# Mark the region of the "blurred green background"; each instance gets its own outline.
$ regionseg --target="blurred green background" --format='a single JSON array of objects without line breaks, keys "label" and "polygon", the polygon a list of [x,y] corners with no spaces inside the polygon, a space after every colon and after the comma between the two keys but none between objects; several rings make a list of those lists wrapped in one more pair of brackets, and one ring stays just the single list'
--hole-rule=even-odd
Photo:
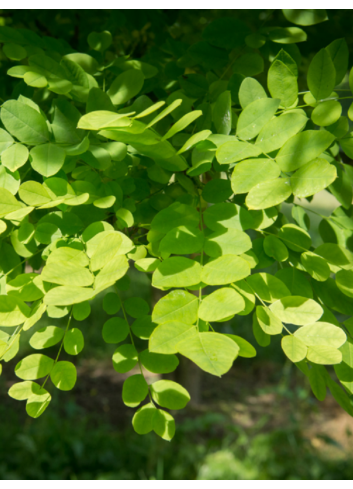
[{"label": "blurred green background", "polygon": [[[53,401],[43,416],[35,420],[26,416],[24,403],[17,402],[7,396],[8,389],[16,379],[12,371],[20,358],[29,353],[28,340],[32,330],[22,340],[20,355],[5,365],[0,381],[0,476],[1,480],[26,479],[154,479],[159,480],[206,479],[213,480],[236,479],[353,479],[353,420],[329,397],[321,404],[312,395],[307,380],[283,355],[277,337],[267,349],[256,346],[258,354],[254,360],[237,359],[231,371],[220,380],[203,373],[197,381],[200,386],[200,398],[181,414],[176,413],[177,433],[171,444],[152,434],[141,436],[134,433],[131,423],[134,410],[125,407],[121,400],[121,389],[125,376],[114,371],[110,360],[115,346],[106,345],[101,336],[102,326],[108,317],[102,308],[103,293],[92,304],[92,315],[86,320],[78,324],[85,336],[85,348],[75,361],[78,369],[78,383],[72,392],[53,391]],[[122,54],[133,52],[136,58],[166,41],[170,35],[183,42],[197,41],[203,28],[213,18],[230,15],[241,18],[254,30],[264,22],[270,21],[272,25],[288,25],[280,11],[254,10],[133,10],[0,10],[0,24],[33,29],[41,35],[64,38],[75,49],[86,51],[86,36],[93,30],[111,30],[117,53]],[[353,41],[352,10],[331,10],[329,22],[306,28],[310,40],[301,46],[305,66],[313,53],[336,38],[345,37],[351,48]],[[157,299],[151,295],[150,279],[132,269],[130,273],[131,285],[121,296],[140,296],[152,303]],[[255,344],[251,328],[251,317],[237,317],[229,323],[222,323],[223,331],[234,332]],[[311,203],[312,208],[323,214],[330,214],[337,204],[327,192],[321,192]],[[0,89],[0,96],[6,98],[12,92],[14,80],[6,77]],[[320,243],[315,216],[310,214],[315,245]],[[0,71],[3,76],[8,66],[0,54]],[[34,329],[50,324],[44,319]]]}]

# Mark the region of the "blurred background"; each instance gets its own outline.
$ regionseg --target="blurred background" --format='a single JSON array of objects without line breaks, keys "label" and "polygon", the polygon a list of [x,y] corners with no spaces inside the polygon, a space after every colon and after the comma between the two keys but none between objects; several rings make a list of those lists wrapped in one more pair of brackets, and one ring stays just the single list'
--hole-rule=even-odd
[{"label": "blurred background", "polygon": [[[139,479],[161,480],[204,479],[216,480],[239,479],[353,479],[353,419],[340,408],[329,394],[322,404],[313,397],[308,381],[293,364],[285,359],[279,344],[280,338],[274,337],[270,346],[264,349],[256,345],[251,329],[251,317],[237,317],[222,326],[223,330],[242,336],[256,346],[257,356],[253,359],[238,358],[231,371],[220,380],[206,374],[192,375],[194,402],[180,414],[176,411],[177,432],[172,442],[168,443],[153,434],[139,436],[132,430],[131,421],[134,411],[123,405],[121,398],[122,385],[126,376],[116,373],[112,367],[111,357],[115,347],[104,343],[101,334],[102,327],[108,317],[102,308],[103,293],[92,302],[92,313],[88,319],[77,324],[84,334],[85,348],[78,357],[69,357],[78,367],[78,383],[72,392],[52,391],[53,401],[42,417],[35,419],[27,417],[24,404],[7,397],[7,390],[17,379],[12,371],[19,359],[30,353],[28,341],[34,330],[23,336],[19,355],[4,366],[0,381],[0,479],[116,479],[120,480]],[[30,28],[41,35],[64,39],[76,50],[87,51],[87,35],[92,31],[110,30],[114,37],[114,45],[119,55],[131,53],[138,58],[164,44],[171,37],[187,43],[199,40],[203,27],[217,17],[231,15],[242,19],[254,31],[266,21],[274,25],[288,25],[280,10],[113,10],[0,10],[0,25]],[[310,41],[300,44],[304,72],[314,52],[337,38],[345,37],[352,53],[352,10],[330,10],[328,22],[305,28]],[[149,277],[130,269],[130,288],[126,281],[122,297],[141,296],[152,304],[157,298],[152,296]],[[339,204],[325,191],[316,196],[307,207],[328,216]],[[11,95],[15,80],[4,76],[10,63],[0,54],[1,96],[4,100]],[[317,217],[309,212],[314,245],[320,244]],[[181,367],[179,375],[184,384],[191,381]],[[34,329],[55,323],[44,318]],[[56,350],[47,349],[49,357],[55,355]],[[54,324],[64,326],[64,318]]]}]

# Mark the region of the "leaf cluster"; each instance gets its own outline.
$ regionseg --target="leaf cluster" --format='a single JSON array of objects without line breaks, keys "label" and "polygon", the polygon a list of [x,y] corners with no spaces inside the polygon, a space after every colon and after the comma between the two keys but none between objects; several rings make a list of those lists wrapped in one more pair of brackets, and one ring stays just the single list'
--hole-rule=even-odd
[{"label": "leaf cluster", "polygon": [[[21,381],[10,388],[9,396],[26,402],[27,414],[38,418],[51,402],[50,385],[65,391],[74,388],[77,378],[75,363],[60,359],[62,350],[75,357],[84,349],[84,335],[71,321],[84,321],[90,314],[90,301],[104,291],[103,308],[112,317],[102,325],[103,341],[117,346],[111,362],[118,373],[132,372],[125,381],[122,394],[125,405],[137,409],[132,422],[138,434],[153,432],[169,441],[174,435],[176,423],[168,410],[184,409],[191,397],[181,385],[168,379],[149,382],[146,373],[169,374],[177,368],[181,354],[209,374],[221,377],[229,371],[237,357],[255,357],[256,348],[242,337],[222,332],[222,323],[234,317],[252,314],[254,339],[262,348],[269,344],[273,335],[282,335],[282,351],[307,376],[316,398],[324,400],[327,386],[339,404],[353,416],[353,332],[352,167],[342,160],[353,157],[353,140],[348,121],[353,119],[353,105],[343,112],[341,99],[352,99],[353,71],[347,76],[349,52],[344,38],[335,40],[315,54],[307,69],[305,87],[298,87],[301,67],[300,44],[307,40],[306,26],[326,21],[325,10],[283,10],[289,27],[261,27],[252,34],[245,23],[232,17],[219,18],[205,27],[200,41],[186,46],[172,39],[142,59],[116,55],[112,47],[113,37],[109,31],[89,33],[87,40],[91,54],[75,51],[65,43],[24,30],[0,26],[0,38],[5,56],[14,63],[7,74],[19,81],[13,96],[1,105],[0,152],[0,274],[0,356],[6,363],[17,355],[21,333],[33,329],[44,315],[52,319],[67,317],[66,329],[54,325],[35,331],[29,342],[34,351],[58,345],[56,359],[37,351],[18,362],[14,371]],[[151,286],[164,292],[152,311],[145,300],[135,297],[122,301],[119,291],[128,287],[127,273],[131,265],[151,278]],[[307,205],[323,189],[334,196],[340,204],[330,216],[321,216],[319,228],[322,244],[313,247]],[[343,390],[333,379],[326,367],[332,365]],[[263,74],[268,78],[264,86],[256,76]],[[146,342],[142,352],[137,346],[141,340]]]}]

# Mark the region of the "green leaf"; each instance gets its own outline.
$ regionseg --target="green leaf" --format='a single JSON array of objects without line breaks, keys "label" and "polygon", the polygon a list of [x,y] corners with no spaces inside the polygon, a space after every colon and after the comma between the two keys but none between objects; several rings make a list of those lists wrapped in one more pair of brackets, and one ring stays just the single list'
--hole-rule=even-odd
[{"label": "green leaf", "polygon": [[245,76],[252,76],[257,75],[263,72],[264,68],[264,61],[262,57],[257,53],[246,53],[235,60],[235,62],[233,65],[233,72],[241,74]]},{"label": "green leaf", "polygon": [[336,283],[338,287],[345,295],[349,297],[353,297],[353,271],[351,270],[341,270],[336,273]]},{"label": "green leaf", "polygon": [[226,336],[233,340],[238,346],[240,349],[238,355],[238,356],[246,358],[252,358],[256,356],[256,351],[254,347],[247,341],[245,339],[233,334],[227,334]]},{"label": "green leaf", "polygon": [[208,207],[205,211],[203,215],[204,220],[208,228],[214,231],[220,231],[225,229],[230,229],[245,230],[251,228],[254,224],[253,218],[246,209],[235,204],[227,203],[221,203]]},{"label": "green leaf", "polygon": [[314,363],[324,365],[332,365],[341,363],[342,359],[342,355],[340,351],[330,346],[323,346],[318,346],[308,347],[307,359]]},{"label": "green leaf", "polygon": [[239,98],[240,104],[243,109],[248,105],[253,102],[259,99],[267,98],[267,94],[262,86],[257,80],[253,78],[247,77],[242,82],[240,86],[239,93]]},{"label": "green leaf", "polygon": [[261,154],[261,150],[254,145],[246,142],[234,141],[228,141],[223,144],[218,148],[216,153],[217,161],[221,164],[228,164],[236,162],[251,157],[257,156]]},{"label": "green leaf", "polygon": [[218,257],[227,254],[240,255],[251,249],[252,245],[249,236],[244,232],[234,229],[224,229],[224,230],[215,232],[209,235],[208,236],[205,241],[204,250],[207,255],[213,257]]},{"label": "green leaf", "polygon": [[342,246],[334,243],[325,243],[315,248],[315,254],[316,254],[324,258],[327,262],[332,272],[336,273],[340,271],[340,269],[349,269],[352,267],[353,259],[353,253]]},{"label": "green leaf", "polygon": [[295,336],[291,335],[282,337],[281,344],[283,350],[286,355],[293,363],[302,361],[306,357],[307,353],[307,348],[303,342]]},{"label": "green leaf", "polygon": [[4,166],[0,166],[0,186],[3,188],[7,189],[9,191],[14,195],[16,194],[19,188],[20,182],[20,180],[18,172],[13,173],[5,167]]},{"label": "green leaf", "polygon": [[321,49],[314,57],[311,62],[308,69],[307,80],[309,90],[317,101],[324,99],[330,96],[335,86],[336,74],[336,70],[331,58],[326,49]]},{"label": "green leaf", "polygon": [[306,252],[301,254],[301,258],[300,259],[305,271],[309,273],[315,280],[322,281],[326,281],[330,276],[330,269],[326,261],[321,257],[311,252]]},{"label": "green leaf", "polygon": [[112,358],[113,364],[114,369],[119,373],[125,373],[129,371],[135,367],[138,362],[138,353],[136,349],[133,345],[129,344],[125,344],[118,347],[115,351]]},{"label": "green leaf", "polygon": [[136,96],[141,90],[144,83],[144,77],[143,72],[139,70],[132,69],[122,73],[114,80],[109,89],[107,93],[110,97],[114,105],[121,105],[125,103],[130,99]]},{"label": "green leaf", "polygon": [[49,203],[51,200],[50,196],[46,189],[39,183],[34,181],[29,181],[22,183],[19,189],[19,195],[22,200],[28,205],[33,206],[40,206]]},{"label": "green leaf", "polygon": [[321,369],[322,368],[315,365],[312,365],[309,371],[309,375],[308,375],[311,388],[316,398],[320,401],[325,400],[326,394],[326,385],[325,378]]},{"label": "green leaf", "polygon": [[257,136],[266,123],[271,119],[279,107],[280,101],[279,99],[274,99],[262,98],[255,101],[246,106],[239,116],[237,127],[237,136],[243,140],[249,140]]},{"label": "green leaf", "polygon": [[330,43],[326,48],[327,51],[331,58],[335,68],[336,72],[335,86],[339,85],[342,81],[345,76],[348,69],[349,56],[349,52],[348,47],[346,42],[343,38],[341,39],[337,39]]},{"label": "green leaf", "polygon": [[138,374],[128,377],[123,384],[122,396],[124,404],[130,407],[135,407],[139,405],[146,397],[148,393],[148,386],[142,374]]},{"label": "green leaf", "polygon": [[199,311],[199,317],[205,321],[219,321],[238,313],[245,309],[245,302],[242,296],[237,292],[234,289],[226,287],[227,288],[220,288],[209,295],[203,298]]},{"label": "green leaf", "polygon": [[206,139],[211,135],[211,131],[207,130],[203,130],[203,131],[198,132],[190,137],[183,145],[176,154],[181,154],[187,151],[196,145],[200,142]]},{"label": "green leaf", "polygon": [[41,388],[37,383],[30,381],[22,381],[24,382],[19,382],[12,385],[8,391],[8,395],[14,399],[19,400],[27,400],[31,395],[36,394],[40,394]]},{"label": "green leaf", "polygon": [[74,319],[78,321],[82,321],[84,320],[90,315],[91,311],[91,307],[88,301],[85,301],[78,304],[74,304],[73,308],[72,309]]},{"label": "green leaf", "polygon": [[14,140],[9,133],[4,130],[5,129],[0,128],[0,155],[13,144],[14,144]]},{"label": "green leaf", "polygon": [[252,275],[246,279],[247,284],[248,284],[253,292],[262,300],[268,302],[274,302],[282,298],[286,297],[290,295],[290,291],[282,281],[276,277],[268,273],[258,273]]},{"label": "green leaf", "polygon": [[[340,139],[344,137],[347,133],[349,129],[349,123],[347,118],[343,116],[340,116],[337,121],[330,125],[326,127],[326,130],[330,132],[338,139]],[[348,117],[350,114],[348,110],[348,112]]]},{"label": "green leaf", "polygon": [[34,147],[30,152],[31,161],[31,165],[34,170],[45,177],[49,177],[57,173],[62,167],[64,165],[66,153],[63,149],[51,143],[47,143],[39,146]]},{"label": "green leaf", "polygon": [[46,294],[44,298],[44,302],[46,305],[65,306],[75,304],[91,299],[94,295],[93,289],[76,286],[60,286],[53,288]]},{"label": "green leaf", "polygon": [[256,313],[254,313],[253,316],[253,324],[252,322],[254,336],[257,342],[260,346],[265,347],[269,345],[271,341],[271,336],[268,334],[261,328],[257,318]]},{"label": "green leaf", "polygon": [[50,262],[43,268],[41,276],[44,281],[61,285],[66,286],[83,286],[81,287],[92,285],[94,278],[88,269],[81,267],[76,266],[70,263],[60,262]]},{"label": "green leaf", "polygon": [[167,380],[161,380],[153,383],[150,387],[153,400],[159,405],[166,408],[176,410],[183,409],[187,404],[190,400],[190,396],[186,389],[179,384],[173,381]]},{"label": "green leaf", "polygon": [[62,329],[55,326],[48,326],[38,330],[31,338],[29,342],[33,349],[39,350],[50,347],[60,342],[64,336],[64,332]]},{"label": "green leaf", "polygon": [[171,373],[176,369],[179,364],[178,358],[174,355],[168,355],[156,353],[152,353],[148,350],[144,350],[144,351],[140,353],[140,359],[143,366],[149,371],[154,373],[163,374]]},{"label": "green leaf", "polygon": [[106,128],[116,128],[128,126],[132,123],[127,116],[133,113],[123,114],[118,114],[114,112],[106,110],[96,110],[98,111],[93,111],[81,117],[76,126],[80,129],[93,130],[97,131]]},{"label": "green leaf", "polygon": [[316,302],[314,300],[298,296],[291,296],[279,300],[270,306],[271,311],[283,322],[300,326],[310,324],[319,320],[323,313],[322,307]]},{"label": "green leaf", "polygon": [[157,323],[153,322],[151,316],[145,316],[145,317],[137,319],[132,325],[131,327],[134,334],[138,337],[145,340],[149,339],[149,338],[154,330],[157,326]]},{"label": "green leaf", "polygon": [[20,202],[13,196],[11,192],[10,192],[4,188],[1,188],[0,195],[0,217],[5,217],[9,214],[14,212],[22,208],[22,206]]},{"label": "green leaf", "polygon": [[219,95],[216,101],[213,105],[212,110],[212,120],[218,134],[223,134],[227,135],[231,132],[232,124],[231,98],[231,94],[229,90],[228,90]]},{"label": "green leaf", "polygon": [[213,179],[208,182],[204,187],[202,193],[202,197],[206,202],[213,203],[219,203],[229,199],[232,194],[232,190],[231,185],[229,181],[225,179]]},{"label": "green leaf", "polygon": [[0,323],[2,327],[9,326],[17,326],[25,322],[30,315],[30,308],[21,300],[17,298],[7,295],[0,295]]},{"label": "green leaf", "polygon": [[120,309],[121,307],[121,301],[119,297],[116,293],[112,292],[110,292],[104,296],[103,303],[103,308],[105,312],[110,315],[116,314]]},{"label": "green leaf", "polygon": [[286,44],[290,44],[307,41],[307,36],[305,32],[301,29],[296,27],[286,27],[284,28],[277,28],[270,31],[269,36],[270,40],[276,43]]},{"label": "green leaf", "polygon": [[289,179],[281,178],[276,179],[258,184],[251,188],[246,198],[246,204],[248,208],[257,210],[270,208],[281,203],[291,195],[292,191]]},{"label": "green leaf", "polygon": [[351,416],[353,416],[353,410],[351,398],[347,396],[347,394],[333,381],[329,375],[326,376],[326,381],[329,388],[333,397],[334,397],[337,403]]},{"label": "green leaf", "polygon": [[202,231],[195,227],[187,226],[179,226],[169,231],[160,243],[159,249],[161,253],[181,254],[189,254],[199,252],[202,248],[204,240],[204,236]]},{"label": "green leaf", "polygon": [[27,53],[25,49],[21,46],[17,44],[13,43],[5,43],[3,47],[3,51],[4,53],[9,59],[18,61],[23,59],[23,58],[27,57]]},{"label": "green leaf", "polygon": [[156,269],[160,262],[157,258],[145,258],[137,260],[136,261],[134,265],[137,270],[144,272],[152,272]]},{"label": "green leaf", "polygon": [[173,229],[180,226],[197,227],[199,223],[199,215],[196,209],[189,205],[176,202],[169,206],[158,213],[153,219],[151,223],[151,228],[158,233],[166,234]]},{"label": "green leaf", "polygon": [[22,142],[29,145],[37,145],[45,143],[49,140],[49,131],[45,120],[43,116],[31,107],[15,100],[8,100],[2,105],[1,112],[1,119],[8,132]]},{"label": "green leaf", "polygon": [[283,62],[279,59],[275,59],[272,63],[268,72],[268,78],[267,82],[269,91],[272,97],[276,99],[280,99],[280,105],[283,107],[290,107],[296,102],[298,95],[298,91],[297,76],[286,63]]},{"label": "green leaf", "polygon": [[203,370],[213,375],[220,376],[226,373],[231,367],[239,352],[239,348],[236,343],[226,336],[218,333],[213,333],[205,332],[203,333],[199,333],[178,343],[177,347],[179,352],[191,360]]},{"label": "green leaf", "polygon": [[80,148],[81,143],[85,140],[86,144],[89,143],[88,139],[84,139],[85,132],[76,128],[81,116],[81,114],[78,109],[67,100],[61,99],[56,99],[54,102],[54,115],[53,122],[51,126],[55,141],[58,144],[69,145]]},{"label": "green leaf", "polygon": [[315,194],[327,187],[336,179],[337,175],[336,169],[334,165],[330,165],[324,158],[318,158],[298,169],[290,179],[294,195],[300,198],[307,197]]},{"label": "green leaf", "polygon": [[260,158],[256,159],[249,159],[237,164],[234,169],[231,180],[231,184],[234,194],[240,194],[249,192],[252,188],[261,183],[276,179],[280,174],[280,168],[274,161],[267,158]]},{"label": "green leaf", "polygon": [[188,258],[180,257],[173,257],[165,260],[161,263],[153,274],[152,279],[152,285],[157,288],[176,287],[186,287],[198,284],[201,280],[201,267],[199,263]]},{"label": "green leaf", "polygon": [[54,249],[50,254],[47,260],[47,264],[64,262],[65,263],[73,264],[79,267],[84,267],[89,264],[89,260],[86,254],[82,250],[68,247],[64,246],[59,248]]},{"label": "green leaf", "polygon": [[295,24],[304,26],[308,26],[320,23],[324,21],[328,20],[327,14],[325,9],[282,9],[283,13],[287,20]]},{"label": "green leaf", "polygon": [[198,110],[196,110],[187,114],[186,114],[173,125],[163,137],[161,141],[169,139],[177,133],[183,130],[184,129],[199,117],[202,115],[202,111]]},{"label": "green leaf", "polygon": [[96,276],[95,283],[94,285],[96,293],[109,287],[109,286],[114,285],[116,281],[120,279],[125,275],[129,268],[128,262],[125,256],[117,256],[108,262],[101,270]]},{"label": "green leaf", "polygon": [[250,268],[248,262],[241,258],[231,254],[227,254],[208,262],[202,269],[201,278],[202,282],[209,285],[222,285],[241,280],[250,274]]},{"label": "green leaf", "polygon": [[36,418],[40,416],[45,410],[48,406],[51,400],[51,396],[46,390],[42,388],[39,394],[32,394],[28,399],[26,405],[26,411],[29,416]]},{"label": "green leaf", "polygon": [[113,317],[106,321],[103,326],[102,334],[103,338],[106,343],[118,343],[126,339],[129,333],[129,326],[125,319],[118,317]]},{"label": "green leaf", "polygon": [[175,433],[175,423],[173,417],[168,413],[155,407],[152,403],[148,403],[140,408],[135,414],[132,421],[136,433],[141,434],[146,434],[153,430],[157,434],[169,442],[173,437]]},{"label": "green leaf", "polygon": [[320,126],[329,126],[337,122],[341,115],[342,111],[342,107],[339,101],[331,100],[325,102],[319,103],[314,109],[311,115],[311,118],[314,123]]},{"label": "green leaf", "polygon": [[273,257],[276,261],[281,262],[288,260],[288,249],[278,237],[273,235],[270,235],[265,237],[263,245],[266,255]]},{"label": "green leaf", "polygon": [[39,354],[33,354],[26,357],[17,364],[15,368],[15,372],[16,376],[24,380],[33,380],[41,378],[47,376],[51,371],[54,365],[54,360],[45,355]]},{"label": "green leaf", "polygon": [[118,233],[115,232],[110,234],[100,241],[93,254],[92,255],[91,260],[90,267],[92,271],[96,271],[101,269],[113,259],[120,251],[122,244],[122,236]]},{"label": "green leaf", "polygon": [[254,308],[255,304],[255,296],[253,292],[246,282],[245,280],[242,280],[232,284],[232,286],[243,298],[245,302],[245,308],[237,314],[242,316],[244,315],[248,315]]},{"label": "green leaf", "polygon": [[279,237],[289,249],[298,252],[308,251],[311,246],[311,238],[309,234],[304,230],[294,224],[285,224],[280,230],[278,235]]},{"label": "green leaf", "polygon": [[23,166],[27,162],[29,154],[27,147],[19,143],[15,143],[2,152],[1,156],[1,160],[2,164],[12,172],[14,172],[19,168]]},{"label": "green leaf", "polygon": [[136,318],[140,318],[146,316],[149,312],[150,308],[148,303],[143,299],[138,297],[130,297],[124,301],[123,305],[126,311],[131,317]]},{"label": "green leaf", "polygon": [[[120,229],[127,228],[131,228],[134,224],[134,217],[130,211],[127,209],[123,209],[121,206],[121,208],[117,210],[115,214],[118,219],[119,227]],[[105,202],[104,208],[112,207],[115,201],[115,197],[113,195],[113,199],[111,199],[109,203]],[[92,203],[98,207],[102,207],[102,205],[97,205],[97,201],[96,201]],[[99,199],[99,200],[101,204],[101,199]]]},{"label": "green leaf", "polygon": [[152,333],[149,339],[149,350],[150,352],[166,354],[173,354],[178,353],[178,345],[181,341],[190,339],[197,335],[197,330],[194,326],[177,321],[168,321],[158,326]]},{"label": "green leaf", "polygon": [[91,48],[97,51],[101,51],[103,52],[111,45],[112,41],[112,36],[110,32],[108,31],[103,31],[101,32],[91,32],[88,36],[87,41]]},{"label": "green leaf", "polygon": [[182,104],[183,100],[181,99],[176,99],[168,106],[159,113],[146,127],[146,129],[153,126],[154,125]]},{"label": "green leaf", "polygon": [[333,310],[341,313],[347,315],[353,315],[353,307],[351,299],[341,292],[336,283],[334,279],[330,278],[324,282],[313,282],[312,284],[315,292],[320,300],[328,307]]},{"label": "green leaf", "polygon": [[7,224],[3,221],[1,219],[0,224],[0,234],[1,234],[5,232],[7,228]]},{"label": "green leaf", "polygon": [[68,391],[72,389],[75,385],[77,379],[77,375],[76,368],[71,362],[65,361],[58,361],[54,366],[50,373],[50,377],[53,383],[59,390]]},{"label": "green leaf", "polygon": [[15,279],[8,282],[6,286],[6,291],[8,295],[15,297],[26,302],[30,302],[35,301],[42,298],[45,292],[43,284],[41,278],[38,274],[32,273],[18,275]]},{"label": "green leaf", "polygon": [[196,322],[198,315],[198,299],[195,295],[183,290],[174,290],[158,301],[153,310],[152,317],[153,322],[160,324],[170,321],[178,321],[187,324],[193,324]]},{"label": "green leaf", "polygon": [[154,77],[158,72],[158,68],[153,65],[147,63],[139,60],[128,59],[127,60],[128,56],[124,57],[119,57],[117,60],[115,57],[114,65],[120,69],[126,71],[132,68],[133,69],[141,70],[143,73],[146,79]]},{"label": "green leaf", "polygon": [[282,333],[283,326],[281,322],[271,310],[266,307],[262,306],[256,306],[256,315],[258,323],[264,332],[269,335],[274,335]]},{"label": "green leaf", "polygon": [[320,321],[316,323],[306,325],[298,329],[295,333],[295,337],[299,338],[305,345],[309,347],[322,346],[328,346],[338,348],[344,344],[347,338],[346,335],[342,329],[329,323]]},{"label": "green leaf", "polygon": [[61,238],[62,235],[60,229],[54,224],[45,222],[38,224],[38,225],[35,231],[35,238],[39,243],[44,244],[49,244],[55,241],[60,238]]},{"label": "green leaf", "polygon": [[296,134],[305,126],[307,119],[303,114],[296,112],[289,112],[270,120],[263,128],[260,132],[257,138],[255,147],[264,152],[269,153],[282,147],[286,141]]},{"label": "green leaf", "polygon": [[308,215],[305,211],[303,207],[294,205],[291,212],[293,218],[301,228],[303,228],[305,231],[309,231],[310,227],[310,219]]},{"label": "green leaf", "polygon": [[313,131],[309,130],[298,134],[290,138],[282,147],[276,157],[277,162],[283,172],[291,172],[301,167],[315,159],[331,145],[335,138],[336,137],[326,131]]},{"label": "green leaf", "polygon": [[84,338],[82,333],[80,329],[76,328],[72,328],[65,334],[64,343],[64,349],[68,354],[73,355],[77,355],[83,350],[84,346]]}]

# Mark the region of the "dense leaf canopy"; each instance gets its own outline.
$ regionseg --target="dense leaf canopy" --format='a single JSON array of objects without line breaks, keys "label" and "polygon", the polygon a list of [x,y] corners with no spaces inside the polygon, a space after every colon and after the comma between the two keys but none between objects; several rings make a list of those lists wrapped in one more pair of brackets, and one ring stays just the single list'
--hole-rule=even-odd
[{"label": "dense leaf canopy", "polygon": [[[249,27],[245,14],[204,19],[194,35],[180,37],[177,13],[153,13],[154,19],[135,19],[136,47],[127,28],[132,21],[128,14],[113,14],[102,31],[78,21],[79,34],[60,39],[60,28],[41,35],[27,26],[0,25],[1,69],[7,69],[0,115],[0,359],[6,363],[17,355],[21,334],[32,329],[29,344],[36,351],[20,361],[14,371],[21,381],[9,388],[11,398],[27,401],[27,414],[38,418],[51,402],[50,389],[71,390],[78,378],[74,363],[60,358],[62,352],[76,357],[84,347],[84,336],[72,318],[81,322],[91,314],[90,301],[103,292],[103,308],[110,317],[102,326],[102,337],[107,343],[117,345],[111,362],[118,373],[132,372],[124,383],[122,395],[125,405],[136,409],[132,424],[140,435],[153,431],[168,441],[174,436],[175,422],[168,410],[184,409],[191,397],[184,387],[170,380],[149,381],[145,371],[163,375],[175,370],[182,355],[212,376],[226,375],[238,356],[249,358],[256,356],[254,345],[222,328],[222,323],[236,316],[252,315],[254,342],[267,347],[273,335],[281,335],[284,354],[307,376],[316,398],[324,400],[327,386],[341,407],[353,416],[353,226],[352,187],[353,136],[349,126],[353,118],[353,71],[349,72],[349,51],[346,40],[338,37],[323,45],[310,44],[310,33],[323,29],[328,17],[324,10],[283,10],[272,15],[261,12]],[[161,298],[152,309],[140,296],[122,300],[119,292],[129,287],[128,270],[132,267],[151,278],[151,287],[161,290]],[[308,206],[314,195],[323,190],[337,199],[337,207],[330,216],[318,215],[320,243],[312,242]],[[40,350],[57,345],[57,356],[53,359]],[[42,316],[50,317],[53,325],[37,329]],[[67,317],[66,329],[55,326],[55,319]]]}]

